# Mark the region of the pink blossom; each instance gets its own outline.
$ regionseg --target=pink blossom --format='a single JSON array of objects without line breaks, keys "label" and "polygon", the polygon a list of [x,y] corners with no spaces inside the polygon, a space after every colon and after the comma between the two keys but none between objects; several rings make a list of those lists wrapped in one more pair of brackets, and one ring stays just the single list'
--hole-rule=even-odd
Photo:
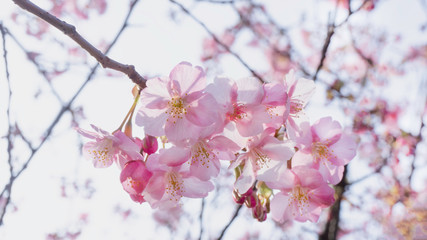
[{"label": "pink blossom", "polygon": [[284,123],[284,114],[286,113],[287,97],[287,92],[285,87],[282,83],[273,82],[271,83],[265,83],[263,86],[264,92],[264,96],[261,104],[265,106],[266,110],[269,115],[270,119],[266,124],[267,126],[275,128],[280,128]]},{"label": "pink blossom", "polygon": [[120,176],[120,180],[125,191],[129,193],[133,201],[141,203],[145,201],[142,193],[152,175],[153,174],[149,171],[147,169],[144,162],[140,160],[136,161],[129,161],[124,167],[122,171]]},{"label": "pink blossom", "polygon": [[306,79],[302,78],[295,78],[293,69],[285,76],[284,83],[287,89],[287,104],[286,111],[287,111],[284,115],[287,129],[289,134],[294,135],[294,131],[299,131],[298,126],[304,121],[308,121],[308,119],[303,111],[302,111],[306,105],[313,94],[315,89],[315,85],[313,80]]},{"label": "pink blossom", "polygon": [[220,136],[208,136],[200,139],[193,144],[186,147],[190,153],[189,152],[190,157],[188,163],[190,166],[190,171],[191,175],[197,177],[201,180],[206,181],[213,177],[215,177],[219,174],[220,168],[220,160],[226,160],[230,161],[235,159],[235,153],[239,151],[240,147],[235,143],[229,139],[223,136],[219,135]]},{"label": "pink blossom", "polygon": [[207,87],[207,91],[211,93],[222,108],[225,130],[226,131],[225,135],[240,145],[243,141],[234,138],[239,136],[230,136],[227,132],[234,134],[233,132],[237,129],[237,131],[241,138],[247,138],[261,133],[264,129],[264,123],[269,122],[270,116],[264,106],[260,104],[264,96],[264,91],[260,82],[254,78],[246,78],[233,82],[227,78],[218,77],[213,81],[215,82]]},{"label": "pink blossom", "polygon": [[[202,61],[213,60],[218,60],[218,56],[221,54],[226,52],[226,50],[214,39],[210,37],[211,38],[205,38],[203,41],[203,51],[201,59]],[[226,30],[223,34],[220,39],[221,43],[225,44],[226,46],[230,46],[234,43],[235,38],[234,34],[229,30]]]},{"label": "pink blossom", "polygon": [[209,94],[204,92],[206,82],[204,70],[199,67],[192,67],[192,65],[186,62],[182,62],[175,67],[171,72],[169,77],[148,79],[147,86],[141,93],[141,101],[142,105],[136,117],[136,124],[144,127],[145,133],[154,136],[165,136],[172,141],[180,141],[186,139],[197,138],[202,128],[213,124],[217,119],[218,110],[216,100]]},{"label": "pink blossom", "polygon": [[[245,193],[252,187],[258,175],[262,175],[268,169],[278,164],[286,165],[286,161],[290,159],[294,154],[293,143],[289,141],[281,141],[271,135],[275,130],[270,128],[264,131],[261,135],[255,136],[248,141],[246,152],[239,154],[238,158],[231,164],[229,168],[235,168],[243,164],[243,169],[239,177],[235,183],[235,189],[237,189],[239,193]],[[257,174],[259,170],[261,174]]]},{"label": "pink blossom", "polygon": [[145,136],[141,143],[142,147],[142,149],[145,153],[149,155],[155,153],[158,149],[158,143],[157,138],[149,135],[145,135]]},{"label": "pink blossom", "polygon": [[168,208],[178,206],[181,197],[199,198],[206,197],[208,193],[214,189],[214,185],[209,181],[203,181],[194,176],[190,173],[188,164],[184,164],[189,158],[188,151],[177,147],[172,147],[168,149],[161,149],[159,153],[150,155],[147,160],[146,165],[148,170],[153,173],[153,175],[147,185],[143,193],[144,199],[150,204],[152,208]]},{"label": "pink blossom", "polygon": [[334,191],[323,179],[321,175],[317,170],[304,167],[295,167],[290,170],[285,167],[280,168],[278,178],[273,181],[266,181],[266,184],[271,188],[280,189],[281,191],[275,195],[270,205],[272,217],[275,221],[284,222],[290,220],[296,220],[301,222],[306,221],[317,222],[322,209],[332,205],[334,201]]},{"label": "pink blossom", "polygon": [[332,184],[336,184],[341,181],[344,167],[349,161],[355,157],[357,146],[353,138],[342,131],[341,125],[330,117],[326,117],[320,119],[310,127],[306,124],[302,125],[303,131],[301,138],[296,139],[299,150],[295,154],[292,160],[292,167],[303,165],[318,169],[319,171],[327,182]]},{"label": "pink blossom", "polygon": [[115,161],[122,169],[125,163],[130,160],[139,160],[143,159],[142,155],[139,153],[139,149],[138,145],[134,142],[121,131],[116,131],[113,135],[93,125],[90,126],[96,131],[94,132],[87,131],[80,128],[75,129],[83,136],[94,140],[94,142],[87,142],[83,147],[83,155],[88,159],[92,160],[95,167],[98,168],[103,168],[108,167]]}]

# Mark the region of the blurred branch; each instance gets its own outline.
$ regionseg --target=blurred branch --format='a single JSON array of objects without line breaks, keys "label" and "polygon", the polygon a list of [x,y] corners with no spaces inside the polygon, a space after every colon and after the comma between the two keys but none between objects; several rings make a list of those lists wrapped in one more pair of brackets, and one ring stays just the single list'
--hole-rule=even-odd
[{"label": "blurred branch", "polygon": [[199,217],[200,227],[199,240],[203,239],[202,238],[203,232],[203,216],[205,205],[205,198],[202,198],[202,203]]},{"label": "blurred branch", "polygon": [[[72,105],[75,100],[80,94],[81,92],[94,76],[96,71],[101,63],[96,63],[91,69],[85,81],[75,93],[71,99],[65,104],[63,106],[55,118],[46,130],[39,145],[35,147],[31,147],[31,143],[21,134],[21,136],[26,143],[30,147],[31,153],[30,155],[21,168],[16,174],[13,174],[11,160],[12,156],[10,151],[9,154],[9,163],[11,175],[8,184],[4,188],[0,194],[0,199],[7,195],[6,199],[6,203],[2,207],[2,212],[0,216],[0,227],[3,223],[3,219],[6,211],[6,209],[10,202],[11,194],[12,187],[16,179],[25,171],[35,155],[38,151],[50,137],[52,132],[54,128],[59,122],[64,114],[70,110]],[[117,42],[117,41],[122,34],[124,30],[128,25],[129,18],[133,11],[134,7],[138,2],[140,0],[136,0],[132,2],[127,15],[121,27],[113,40],[105,52],[106,55]],[[2,29],[2,36],[3,36],[4,31]],[[7,75],[9,75],[7,69],[6,67]],[[10,94],[11,96],[11,91],[9,86]],[[4,27],[0,25],[1,29]],[[10,135],[8,134],[8,140]],[[5,57],[5,53],[3,56]],[[9,127],[11,126],[9,123]]]},{"label": "blurred branch", "polygon": [[11,33],[9,29],[7,29],[7,33],[11,38],[26,55],[28,60],[35,66],[37,70],[44,78],[48,84],[52,92],[60,103],[63,104],[64,104],[63,100],[62,99],[52,85],[49,78],[48,73],[41,65],[41,64],[36,61],[36,58],[31,56],[31,52],[27,50],[17,38]]},{"label": "blurred branch", "polygon": [[27,11],[39,17],[45,21],[61,31],[72,39],[84,49],[98,61],[104,68],[108,68],[116,70],[126,74],[131,80],[141,88],[145,88],[146,79],[141,76],[135,69],[134,65],[129,65],[123,64],[114,60],[110,58],[104,54],[98,49],[91,44],[77,32],[75,26],[69,24],[59,19],[53,15],[42,9],[28,0],[13,0],[18,6]]},{"label": "blurred branch", "polygon": [[[10,116],[10,111],[11,99],[12,93],[10,83],[10,77],[6,45],[6,37],[7,31],[4,27],[0,21],[0,29],[2,37],[3,56],[5,67],[6,79],[8,87],[8,102],[6,111],[8,127],[7,134],[7,145],[8,161],[10,176],[9,182],[12,178],[13,174],[12,153],[13,146],[12,141],[13,143],[12,136],[12,126]],[[1,206],[0,213],[0,227],[3,223],[3,218],[6,212],[6,208],[10,201],[11,184],[10,183],[6,185],[4,189],[0,195],[0,199],[5,198],[5,202],[3,206]],[[4,196],[5,192],[7,194],[6,198]]]},{"label": "blurred branch", "polygon": [[331,42],[331,39],[335,32],[335,27],[332,20],[332,22],[328,23],[327,30],[327,35],[322,48],[321,55],[321,59],[319,63],[313,78],[314,82],[317,78],[318,74],[323,66],[324,65],[324,61],[326,57],[327,52]]},{"label": "blurred branch", "polygon": [[236,58],[244,67],[250,71],[252,75],[262,82],[265,82],[261,76],[244,61],[238,54],[233,51],[216,36],[202,21],[197,18],[186,8],[180,3],[179,3],[174,0],[168,0],[172,3],[176,5],[181,8],[181,10],[202,27],[214,40],[216,42],[228,52]]},{"label": "blurred branch", "polygon": [[[321,59],[319,63],[315,73],[313,77],[312,77],[314,81],[316,80],[319,73],[322,67],[323,67],[327,52],[331,42],[332,37],[335,33],[335,29],[341,26],[347,22],[348,22],[350,16],[357,12],[361,10],[365,4],[372,0],[365,0],[356,10],[352,11],[349,2],[349,13],[345,19],[340,23],[339,24],[335,24],[335,18],[336,14],[335,13],[333,18],[332,20],[329,16],[329,21],[327,27],[327,34],[322,48],[321,55]],[[337,10],[338,6],[336,6],[335,11]]]},{"label": "blurred branch", "polygon": [[239,212],[243,205],[238,205],[238,206],[235,211],[232,217],[228,223],[223,229],[220,235],[217,239],[217,240],[221,240],[223,237],[226,231],[230,226],[234,220],[235,220],[238,215]]},{"label": "blurred branch", "polygon": [[346,185],[347,187],[348,183],[346,179],[347,171],[347,166],[345,166],[342,181],[337,185],[336,186],[335,190],[336,192],[337,198],[335,202],[330,209],[329,214],[328,220],[325,227],[324,231],[320,234],[318,239],[321,240],[336,240],[338,234],[340,217],[341,203],[343,199],[343,196],[346,190]]}]

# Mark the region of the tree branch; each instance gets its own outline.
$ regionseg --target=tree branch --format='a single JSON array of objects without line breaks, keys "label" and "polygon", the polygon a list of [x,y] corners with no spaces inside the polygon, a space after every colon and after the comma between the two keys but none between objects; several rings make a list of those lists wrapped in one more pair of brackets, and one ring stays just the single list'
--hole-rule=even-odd
[{"label": "tree branch", "polygon": [[343,199],[343,196],[346,190],[346,185],[347,187],[348,183],[346,179],[347,171],[347,166],[345,166],[345,167],[342,180],[337,186],[336,184],[336,191],[338,198],[330,209],[328,220],[324,230],[322,234],[320,234],[318,239],[321,240],[336,240],[338,234],[340,217],[341,203]]},{"label": "tree branch", "polygon": [[186,8],[180,3],[179,3],[174,0],[168,0],[172,3],[176,5],[181,8],[181,10],[185,13],[203,28],[214,40],[216,42],[228,52],[232,55],[246,68],[251,72],[253,76],[263,83],[264,82],[265,82],[261,76],[253,69],[237,54],[233,51],[216,36],[202,21],[197,18]]},{"label": "tree branch", "polygon": [[98,49],[91,44],[79,34],[76,30],[75,26],[67,23],[59,19],[53,15],[42,9],[28,0],[13,0],[15,4],[16,4],[23,9],[39,17],[48,23],[61,31],[72,39],[84,49],[98,61],[104,68],[108,68],[116,70],[126,74],[130,79],[142,89],[145,88],[146,79],[141,76],[135,69],[134,65],[129,65],[123,64],[114,60],[110,58],[104,54]]},{"label": "tree branch", "polygon": [[217,240],[221,240],[223,237],[226,231],[230,226],[234,220],[235,220],[238,215],[239,212],[243,205],[239,205],[236,209],[234,214],[233,216],[228,223],[224,228],[221,233],[219,237],[218,236]]},{"label": "tree branch", "polygon": [[[0,221],[0,227],[3,223],[3,218],[6,212],[6,208],[10,202],[11,188],[11,183],[13,176],[12,151],[13,147],[12,130],[12,125],[10,117],[10,109],[12,93],[10,83],[10,77],[6,45],[6,36],[7,32],[0,21],[0,31],[2,36],[2,40],[3,56],[5,67],[6,77],[8,88],[8,102],[6,112],[8,125],[7,140],[7,144],[8,162],[10,175],[9,182],[4,189],[0,195],[0,199],[5,198],[5,202],[3,206],[1,206]],[[6,199],[4,196],[4,194],[7,194]]]},{"label": "tree branch", "polygon": [[[55,118],[46,130],[39,145],[35,147],[30,147],[31,154],[27,159],[21,168],[17,173],[13,175],[12,170],[9,182],[4,188],[0,194],[0,199],[6,195],[6,201],[4,206],[2,206],[2,212],[0,215],[0,226],[2,225],[4,216],[6,211],[6,208],[10,202],[11,196],[12,187],[15,181],[27,168],[35,155],[38,151],[50,137],[52,132],[54,128],[59,122],[64,114],[69,111],[76,98],[80,95],[81,92],[94,76],[96,71],[100,64],[96,63],[91,69],[85,81],[75,93],[71,99],[65,104],[63,106]],[[124,30],[128,25],[129,17],[133,11],[134,7],[139,0],[132,1],[132,3],[122,26],[109,46],[104,53],[106,54],[110,51],[117,41],[122,34]],[[11,155],[9,155],[10,161],[9,165],[12,169],[11,160]],[[0,24],[1,29],[3,29],[3,25]],[[7,73],[8,76],[8,70]],[[144,84],[145,87],[145,81]]]}]

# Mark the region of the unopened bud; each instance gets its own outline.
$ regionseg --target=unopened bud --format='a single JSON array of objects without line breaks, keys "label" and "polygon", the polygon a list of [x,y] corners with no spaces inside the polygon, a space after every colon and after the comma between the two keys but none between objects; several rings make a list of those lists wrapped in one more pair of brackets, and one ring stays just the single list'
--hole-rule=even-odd
[{"label": "unopened bud", "polygon": [[254,218],[261,222],[265,221],[267,217],[267,213],[265,209],[261,204],[257,204],[253,209],[252,207],[252,214]]},{"label": "unopened bud", "polygon": [[245,198],[247,198],[239,194],[237,190],[234,189],[232,192],[233,199],[236,203],[241,205],[242,204],[245,202]]},{"label": "unopened bud", "polygon": [[248,208],[252,208],[256,206],[257,204],[257,199],[254,195],[254,194],[251,195],[246,197],[245,200],[245,204]]},{"label": "unopened bud", "polygon": [[150,135],[145,135],[145,137],[142,141],[142,148],[143,152],[147,153],[149,155],[155,153],[158,149],[158,143],[157,138]]}]

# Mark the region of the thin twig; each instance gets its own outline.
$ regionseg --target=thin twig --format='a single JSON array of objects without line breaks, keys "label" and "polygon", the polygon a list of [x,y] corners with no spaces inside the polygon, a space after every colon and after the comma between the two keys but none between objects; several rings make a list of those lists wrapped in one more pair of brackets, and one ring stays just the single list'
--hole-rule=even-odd
[{"label": "thin twig", "polygon": [[223,237],[226,231],[230,226],[236,218],[237,217],[239,212],[243,205],[239,205],[236,209],[233,215],[233,216],[228,223],[223,229],[220,235],[217,239],[217,240],[221,240]]},{"label": "thin twig", "polygon": [[[61,109],[55,118],[46,130],[39,145],[37,147],[31,148],[31,153],[19,171],[14,175],[12,173],[9,182],[2,191],[0,197],[2,197],[6,194],[8,194],[4,207],[4,211],[0,216],[0,226],[2,225],[6,207],[7,207],[10,202],[12,186],[13,186],[14,182],[27,168],[29,164],[35,155],[38,151],[50,137],[53,130],[56,125],[57,125],[64,114],[65,113],[70,110],[73,103],[78,96],[85,87],[95,75],[95,73],[101,63],[96,63],[91,69],[85,81],[76,92],[73,96]],[[132,3],[122,26],[116,35],[112,42],[106,50],[105,53],[106,54],[110,51],[117,41],[122,34],[124,30],[128,25],[128,21],[130,16],[133,11],[134,7],[139,0],[132,1]]]},{"label": "thin twig", "polygon": [[180,3],[179,3],[174,0],[168,0],[172,3],[176,5],[181,8],[181,10],[185,13],[203,28],[214,40],[217,43],[238,60],[244,67],[250,71],[253,76],[263,83],[264,82],[265,82],[261,76],[244,61],[240,56],[230,49],[230,47],[228,46],[219,39],[202,21],[197,18],[185,7]]},{"label": "thin twig", "polygon": [[27,56],[27,60],[28,58],[32,64],[35,66],[37,70],[44,78],[50,88],[52,92],[60,103],[62,104],[64,103],[62,99],[52,85],[49,78],[46,70],[44,70],[40,63],[37,62],[35,58],[30,56],[30,53],[14,35],[14,34],[11,33],[9,29],[7,29],[7,33],[11,38],[18,46]]},{"label": "thin twig", "polygon": [[203,232],[203,216],[205,204],[205,198],[202,198],[202,203],[199,217],[200,227],[199,240],[203,239],[202,238]]},{"label": "thin twig", "polygon": [[330,208],[329,217],[324,230],[319,236],[318,240],[336,240],[338,235],[340,217],[341,205],[343,198],[343,196],[346,190],[346,185],[347,187],[348,183],[346,179],[347,171],[347,166],[345,166],[342,181],[336,185],[336,193],[338,197],[332,207]]},{"label": "thin twig", "polygon": [[321,58],[315,73],[313,77],[313,80],[316,81],[318,74],[323,66],[326,55],[331,42],[331,39],[335,32],[335,27],[333,23],[332,21],[332,23],[328,23],[328,27],[326,39],[325,39],[323,47],[322,46]]},{"label": "thin twig", "polygon": [[[372,0],[365,0],[356,10],[352,11],[349,4],[349,13],[345,19],[340,23],[339,24],[335,24],[335,20],[336,14],[334,14],[334,16],[332,20],[330,19],[328,23],[328,26],[327,35],[324,42],[321,53],[321,59],[319,63],[315,73],[313,77],[312,77],[314,81],[316,80],[319,73],[322,67],[323,67],[327,52],[331,42],[331,39],[335,32],[335,29],[342,26],[342,25],[346,23],[353,14],[361,10],[365,4]],[[337,10],[338,6],[335,7],[335,13]]]},{"label": "thin twig", "polygon": [[140,88],[145,88],[146,79],[141,76],[135,69],[134,65],[129,65],[123,64],[114,60],[110,58],[104,54],[98,49],[91,44],[77,32],[75,26],[67,23],[59,19],[53,15],[42,9],[28,0],[12,0],[23,9],[39,17],[45,21],[61,31],[72,39],[84,49],[98,61],[104,68],[108,68],[116,70],[126,74],[134,83],[140,86]]},{"label": "thin twig", "polygon": [[[7,140],[8,163],[9,167],[10,176],[9,180],[10,182],[13,176],[12,151],[13,147],[12,130],[12,125],[10,117],[10,109],[12,93],[10,83],[10,75],[7,55],[6,40],[6,36],[7,32],[0,21],[0,30],[2,37],[3,58],[4,60],[6,76],[7,86],[8,84],[8,103],[6,111],[8,125]],[[10,201],[11,191],[11,184],[7,184],[2,192],[0,196],[0,200],[4,198],[4,194],[7,193],[7,197],[6,197],[4,205],[2,207],[0,215],[0,227],[3,223],[3,218],[6,212],[6,209]]]}]

